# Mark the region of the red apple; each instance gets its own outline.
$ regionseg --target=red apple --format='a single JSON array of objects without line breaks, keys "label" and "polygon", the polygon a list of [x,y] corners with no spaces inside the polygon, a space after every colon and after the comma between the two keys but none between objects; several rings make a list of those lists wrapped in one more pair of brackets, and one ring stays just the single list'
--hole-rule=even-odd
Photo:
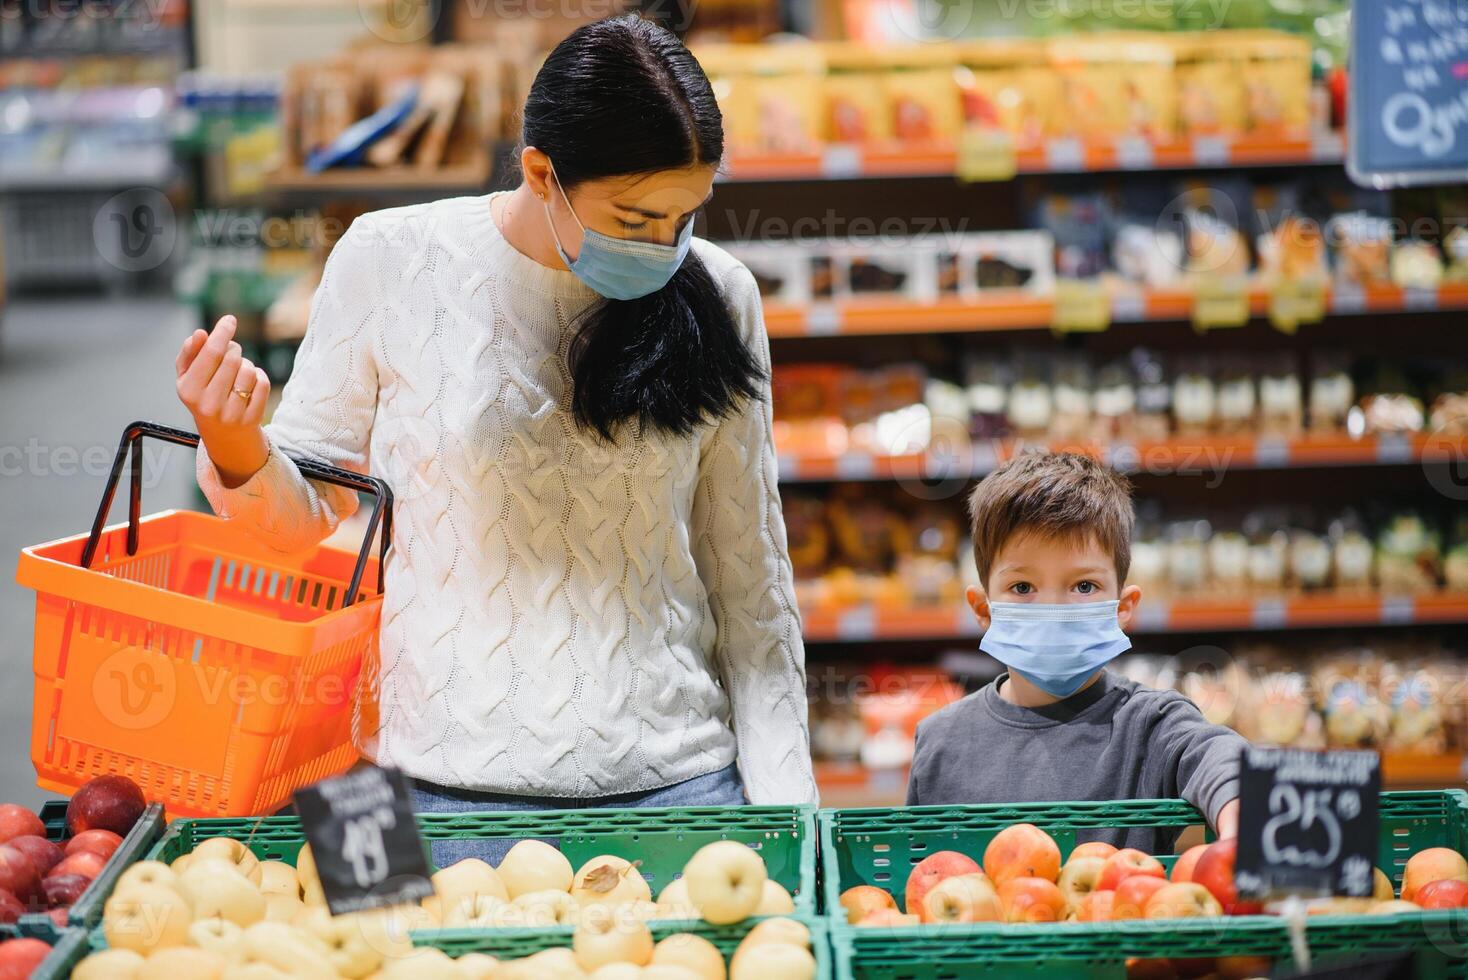
[{"label": "red apple", "polygon": [[1083,897],[1075,908],[1074,920],[1082,922],[1095,921],[1111,921],[1115,895],[1114,891],[1104,890],[1102,891],[1093,891]]},{"label": "red apple", "polygon": [[1159,878],[1166,878],[1166,872],[1161,862],[1139,850],[1132,848],[1124,848],[1107,858],[1096,886],[1097,890],[1114,890],[1127,878],[1138,874]]},{"label": "red apple", "polygon": [[849,888],[840,895],[840,902],[847,915],[848,923],[854,924],[865,918],[873,912],[882,909],[896,909],[896,901],[885,891],[874,886],[863,885]]},{"label": "red apple", "polygon": [[66,875],[79,875],[92,879],[100,875],[106,864],[107,859],[93,852],[87,851],[80,851],[66,857],[52,869],[49,876],[56,877]]},{"label": "red apple", "polygon": [[1142,874],[1129,876],[1116,888],[1112,902],[1111,918],[1118,921],[1143,918],[1146,904],[1155,893],[1169,884],[1165,878]]},{"label": "red apple", "polygon": [[1230,838],[1211,843],[1197,861],[1192,874],[1192,880],[1205,886],[1221,904],[1226,915],[1260,914],[1263,910],[1263,903],[1255,901],[1239,901],[1234,879],[1234,873],[1237,850],[1237,838]]},{"label": "red apple", "polygon": [[1423,909],[1443,909],[1468,907],[1468,883],[1453,879],[1442,879],[1425,884],[1416,894],[1416,901]]},{"label": "red apple", "polygon": [[23,902],[28,902],[40,894],[41,875],[29,857],[21,850],[9,844],[0,844],[0,888],[9,892]]},{"label": "red apple", "polygon": [[68,906],[76,902],[91,883],[91,879],[79,874],[65,874],[46,878],[42,884],[43,893],[48,907]]},{"label": "red apple", "polygon": [[73,836],[90,829],[107,829],[119,835],[126,835],[147,806],[141,789],[127,777],[116,775],[105,775],[94,778],[82,786],[71,799],[67,811],[67,830]]},{"label": "red apple", "polygon": [[1077,845],[1072,851],[1067,859],[1067,863],[1081,857],[1098,857],[1103,859],[1108,858],[1118,850],[1114,845],[1101,841],[1092,841]]},{"label": "red apple", "polygon": [[15,804],[0,804],[0,844],[21,836],[37,836],[44,837],[46,832],[44,824],[37,815],[28,809]]},{"label": "red apple", "polygon": [[0,890],[0,924],[14,924],[27,910],[26,905],[8,891]]},{"label": "red apple", "polygon": [[1061,857],[1058,845],[1045,831],[1031,824],[1021,823],[1004,828],[988,843],[983,856],[984,870],[996,887],[1000,887],[1009,880],[1020,877],[1033,877],[1047,880],[1053,883],[1057,880],[1061,865]]},{"label": "red apple", "polygon": [[1468,863],[1461,854],[1449,848],[1435,847],[1417,852],[1409,858],[1403,870],[1401,898],[1408,901],[1414,901],[1419,890],[1432,881],[1453,879],[1468,882]]},{"label": "red apple", "polygon": [[977,863],[965,855],[954,851],[939,851],[925,858],[914,867],[907,880],[905,896],[905,913],[915,915],[921,915],[925,898],[929,890],[943,880],[953,876],[978,872],[982,870]]},{"label": "red apple", "polygon": [[51,946],[39,939],[26,938],[9,940],[0,945],[0,980],[26,980],[31,974],[51,952]]},{"label": "red apple", "polygon": [[1191,882],[1197,862],[1209,845],[1199,844],[1191,847],[1176,859],[1171,870],[1170,880],[1175,883]]},{"label": "red apple", "polygon": [[104,858],[110,858],[122,842],[123,838],[110,830],[94,829],[82,832],[68,841],[65,848],[65,854],[70,855],[80,851],[89,851],[98,854]]},{"label": "red apple", "polygon": [[1150,919],[1212,917],[1222,915],[1222,906],[1208,889],[1196,882],[1175,882],[1157,890],[1147,901],[1143,910],[1144,917]]},{"label": "red apple", "polygon": [[1065,897],[1056,884],[1045,878],[1021,876],[1008,879],[997,891],[1005,922],[1056,922],[1062,920],[1065,906]]},{"label": "red apple", "polygon": [[65,853],[60,846],[43,837],[32,835],[26,835],[11,839],[8,843],[24,853],[42,876],[48,874],[53,867],[63,859]]}]

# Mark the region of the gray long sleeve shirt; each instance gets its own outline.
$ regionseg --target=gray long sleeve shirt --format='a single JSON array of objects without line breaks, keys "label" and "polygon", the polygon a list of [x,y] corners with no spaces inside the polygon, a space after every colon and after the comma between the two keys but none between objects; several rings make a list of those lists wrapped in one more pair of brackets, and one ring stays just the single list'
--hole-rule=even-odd
[{"label": "gray long sleeve shirt", "polygon": [[[1238,795],[1238,766],[1244,739],[1229,728],[1208,723],[1193,703],[1179,693],[1151,689],[1105,671],[1091,687],[1051,706],[1024,708],[1002,700],[997,691],[1008,675],[930,716],[919,726],[907,801],[909,805],[1114,800],[1181,797],[1196,805],[1212,823],[1221,808]],[[1124,828],[1077,833],[1078,840],[1099,840],[1152,853],[1171,853],[1176,831]]]}]

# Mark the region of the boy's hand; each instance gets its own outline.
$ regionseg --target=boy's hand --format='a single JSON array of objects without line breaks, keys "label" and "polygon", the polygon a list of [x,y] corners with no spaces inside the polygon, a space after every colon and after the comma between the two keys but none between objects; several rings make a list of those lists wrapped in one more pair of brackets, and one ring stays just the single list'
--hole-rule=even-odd
[{"label": "boy's hand", "polygon": [[1224,805],[1218,813],[1214,829],[1219,839],[1227,839],[1237,837],[1238,833],[1239,811],[1239,800],[1235,798]]}]

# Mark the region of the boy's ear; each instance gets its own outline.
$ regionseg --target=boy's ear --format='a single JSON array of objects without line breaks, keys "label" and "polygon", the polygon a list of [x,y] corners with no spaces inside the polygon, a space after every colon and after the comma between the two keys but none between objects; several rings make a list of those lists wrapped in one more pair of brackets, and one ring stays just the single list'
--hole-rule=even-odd
[{"label": "boy's ear", "polygon": [[990,625],[991,619],[988,599],[985,592],[979,587],[971,586],[966,589],[966,598],[976,617],[981,629],[987,631]]},{"label": "boy's ear", "polygon": [[1125,587],[1120,594],[1118,609],[1118,619],[1120,627],[1124,631],[1129,629],[1142,595],[1142,591],[1138,585],[1133,584]]}]

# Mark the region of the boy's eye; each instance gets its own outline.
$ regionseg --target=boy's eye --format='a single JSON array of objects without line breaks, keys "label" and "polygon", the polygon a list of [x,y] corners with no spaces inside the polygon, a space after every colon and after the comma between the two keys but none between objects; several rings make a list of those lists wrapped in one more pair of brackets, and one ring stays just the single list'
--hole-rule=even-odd
[{"label": "boy's eye", "polygon": [[1028,582],[1018,582],[1010,587],[1013,592],[1020,595],[1025,595],[1029,594],[1033,591],[1033,587]]},{"label": "boy's eye", "polygon": [[638,231],[647,228],[647,222],[633,223],[622,219],[621,224],[624,229],[628,231]]},{"label": "boy's eye", "polygon": [[1076,586],[1076,590],[1083,595],[1088,595],[1094,593],[1099,587],[1096,583],[1089,581],[1081,581]]}]

